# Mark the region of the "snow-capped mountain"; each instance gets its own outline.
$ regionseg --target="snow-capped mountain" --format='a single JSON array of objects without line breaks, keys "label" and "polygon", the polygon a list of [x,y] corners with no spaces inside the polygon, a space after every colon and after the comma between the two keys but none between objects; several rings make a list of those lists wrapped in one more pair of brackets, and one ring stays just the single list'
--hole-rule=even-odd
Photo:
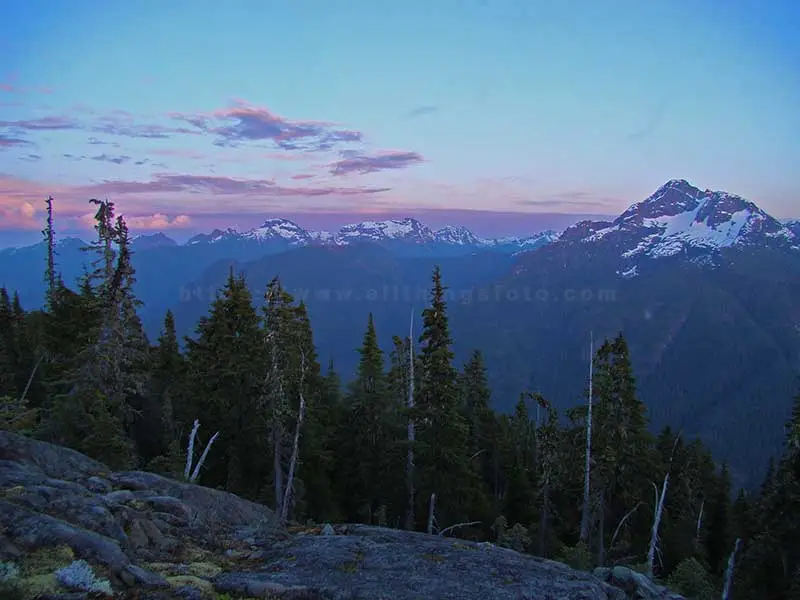
[{"label": "snow-capped mountain", "polygon": [[329,245],[342,246],[357,243],[371,242],[389,246],[395,249],[418,252],[426,250],[445,252],[449,250],[462,252],[471,250],[488,249],[510,253],[532,250],[558,239],[558,233],[550,230],[525,237],[512,237],[485,239],[479,237],[463,226],[447,226],[437,230],[433,230],[414,218],[378,221],[368,221],[344,226],[338,232],[318,231],[308,231],[289,219],[276,218],[265,221],[260,227],[241,233],[235,228],[217,229],[208,234],[199,234],[189,240],[186,245],[230,243],[255,243],[261,245],[292,247],[312,245]]},{"label": "snow-capped mountain", "polygon": [[626,267],[621,273],[635,274],[638,261],[645,258],[660,258],[683,255],[691,259],[707,258],[722,248],[755,246],[764,247],[776,247],[800,250],[800,237],[790,227],[767,214],[751,201],[723,191],[700,190],[684,180],[670,180],[642,202],[634,203],[613,222],[599,222],[585,221],[568,228],[559,239],[565,243],[598,244],[615,250]]},{"label": "snow-capped mountain", "polygon": [[312,236],[304,229],[292,221],[285,219],[276,218],[267,220],[259,227],[241,234],[241,238],[257,240],[261,242],[279,240],[285,241],[295,245],[304,245],[312,242]]},{"label": "snow-capped mountain", "polygon": [[793,232],[798,239],[800,239],[800,219],[795,220],[788,220],[784,221],[783,225]]},{"label": "snow-capped mountain", "polygon": [[336,243],[362,242],[367,241],[383,242],[391,240],[422,244],[430,243],[435,241],[435,236],[432,230],[414,218],[406,218],[401,220],[367,221],[342,227],[335,237]]}]

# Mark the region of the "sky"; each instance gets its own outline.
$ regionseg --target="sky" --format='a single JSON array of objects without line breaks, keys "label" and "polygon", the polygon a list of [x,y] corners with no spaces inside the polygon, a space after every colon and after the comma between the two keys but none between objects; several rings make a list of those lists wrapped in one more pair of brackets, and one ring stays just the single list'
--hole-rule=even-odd
[{"label": "sky", "polygon": [[288,217],[307,227],[328,229],[368,219],[411,216],[433,225],[462,224],[480,233],[516,233],[591,216],[617,215],[673,177],[744,196],[779,218],[800,217],[800,4],[793,0],[464,0],[411,1],[235,0],[132,0],[124,3],[87,0],[3,0],[0,24],[0,242],[39,234],[46,196],[54,195],[58,229],[74,232],[92,226],[89,198],[109,198],[135,231],[163,231],[177,236],[232,225],[244,230],[274,216]]}]

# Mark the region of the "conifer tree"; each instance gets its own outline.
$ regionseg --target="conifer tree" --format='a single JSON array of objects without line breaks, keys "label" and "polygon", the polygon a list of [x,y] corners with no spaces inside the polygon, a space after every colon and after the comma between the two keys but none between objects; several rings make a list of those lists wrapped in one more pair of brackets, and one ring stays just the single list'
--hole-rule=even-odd
[{"label": "conifer tree", "polygon": [[46,227],[42,231],[46,246],[46,258],[45,281],[47,286],[46,297],[46,305],[48,310],[52,310],[52,306],[54,295],[56,291],[57,279],[55,258],[56,254],[55,232],[53,210],[53,199],[50,195],[46,201],[46,206],[47,216]]},{"label": "conifer tree", "polygon": [[252,478],[245,478],[246,464],[259,456],[248,451],[246,434],[255,417],[254,401],[259,392],[263,365],[259,319],[252,302],[252,297],[242,276],[236,277],[231,269],[225,286],[211,305],[209,315],[201,317],[197,329],[197,339],[186,338],[189,393],[194,403],[194,413],[201,423],[214,423],[214,429],[220,431],[220,435],[206,461],[203,483],[212,486],[224,486],[226,490],[252,497],[254,493],[252,487],[258,485],[258,470],[252,469]]},{"label": "conifer tree", "polygon": [[[145,340],[135,309],[136,302],[131,289],[133,273],[128,246],[127,228],[121,218],[114,221],[114,206],[113,202],[91,200],[98,208],[95,216],[97,239],[87,250],[96,252],[97,257],[92,264],[94,268],[82,281],[82,302],[89,318],[83,333],[84,342],[64,380],[63,393],[57,397],[51,417],[57,421],[49,426],[50,433],[56,432],[74,448],[87,450],[91,455],[115,468],[131,467],[135,461],[135,450],[128,435],[132,420],[131,399],[143,391],[143,370],[146,365]],[[107,431],[97,431],[97,427],[107,427]],[[98,438],[103,443],[93,443]],[[98,402],[104,406],[95,407]]]},{"label": "conifer tree", "polygon": [[[593,473],[598,515],[598,564],[605,564],[606,538],[623,522],[633,526],[617,531],[619,544],[638,543],[642,555],[649,536],[645,533],[648,520],[644,513],[624,519],[651,490],[652,463],[649,459],[652,439],[648,432],[644,405],[638,398],[627,343],[621,333],[612,340],[606,340],[596,352],[594,386],[595,405],[592,448],[596,459],[596,467]],[[639,540],[632,539],[631,534],[636,528],[637,518],[644,517]]]},{"label": "conifer tree", "polygon": [[10,297],[6,288],[2,287],[0,291],[0,396],[16,397],[17,393],[16,376],[17,356],[15,338],[14,319]]},{"label": "conifer tree", "polygon": [[402,470],[397,467],[402,464],[402,456],[398,454],[396,441],[400,436],[399,407],[392,400],[386,373],[383,353],[379,346],[373,318],[370,312],[362,346],[359,350],[360,358],[356,378],[350,385],[347,399],[348,415],[347,427],[348,434],[345,447],[344,474],[351,483],[348,499],[347,513],[350,519],[373,524],[382,506],[396,516],[401,516],[403,507],[394,505],[401,496],[395,487],[402,482]]},{"label": "conifer tree", "polygon": [[178,344],[173,313],[167,310],[162,331],[152,352],[151,379],[149,394],[141,410],[141,431],[138,431],[138,446],[142,460],[147,463],[149,469],[167,473],[180,473],[183,461],[181,442],[188,435],[189,427],[194,417],[185,407],[186,364]]},{"label": "conifer tree", "polygon": [[[420,361],[420,387],[415,399],[416,448],[415,452],[419,499],[427,503],[432,494],[436,494],[436,520],[441,528],[469,520],[466,510],[471,492],[470,486],[467,447],[468,427],[461,410],[457,385],[457,372],[452,363],[453,357],[445,297],[440,271],[437,266],[432,276],[431,305],[423,311],[423,330],[419,340],[422,346]],[[418,503],[418,514],[427,514],[427,505],[424,510]]]},{"label": "conifer tree", "polygon": [[784,600],[794,600],[800,590],[798,575],[800,568],[800,463],[800,392],[794,399],[790,419],[786,426],[786,434],[783,454],[765,480],[757,508],[757,532],[746,544],[743,555],[739,561],[741,567],[733,587],[735,596],[774,598]]},{"label": "conifer tree", "polygon": [[504,450],[502,460],[505,466],[505,489],[502,513],[509,524],[519,523],[526,527],[532,526],[536,517],[536,478],[537,464],[536,433],[535,422],[531,419],[525,393],[520,395],[514,413],[507,420],[504,437]]},{"label": "conifer tree", "polygon": [[731,481],[727,464],[723,463],[713,491],[712,503],[708,507],[707,531],[705,540],[706,550],[706,555],[710,573],[717,577],[721,577],[725,569],[733,542],[731,538]]}]

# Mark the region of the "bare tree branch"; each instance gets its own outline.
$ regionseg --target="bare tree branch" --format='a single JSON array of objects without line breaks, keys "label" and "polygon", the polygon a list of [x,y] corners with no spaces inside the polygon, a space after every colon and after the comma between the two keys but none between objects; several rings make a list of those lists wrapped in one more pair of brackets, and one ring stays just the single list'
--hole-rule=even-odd
[{"label": "bare tree branch", "polygon": [[472,526],[483,523],[480,521],[472,521],[470,522],[465,522],[456,524],[445,528],[438,533],[439,536],[443,536],[447,533],[454,530],[459,528]]}]

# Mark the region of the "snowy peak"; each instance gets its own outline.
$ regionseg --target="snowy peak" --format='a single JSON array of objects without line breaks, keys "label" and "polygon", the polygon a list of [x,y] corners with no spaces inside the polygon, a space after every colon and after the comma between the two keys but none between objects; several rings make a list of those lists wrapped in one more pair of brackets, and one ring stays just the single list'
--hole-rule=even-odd
[{"label": "snowy peak", "polygon": [[490,249],[506,253],[513,253],[533,250],[558,239],[560,234],[551,230],[522,237],[512,237],[493,239],[482,239],[463,226],[446,226],[435,231],[414,218],[395,219],[379,221],[368,221],[344,226],[337,232],[307,230],[289,219],[273,218],[265,221],[261,226],[242,233],[235,228],[217,229],[208,234],[195,235],[186,245],[226,243],[257,244],[277,249],[311,245],[329,245],[340,246],[363,242],[387,244],[399,250],[417,252],[461,252],[484,249]]},{"label": "snowy peak", "polygon": [[800,219],[796,220],[790,220],[784,221],[783,225],[794,234],[797,239],[800,240]]},{"label": "snowy peak", "polygon": [[242,235],[243,238],[254,240],[259,242],[278,241],[285,241],[295,245],[306,244],[312,241],[312,237],[307,231],[291,220],[279,218],[267,219],[260,227],[251,230]]},{"label": "snowy peak", "polygon": [[528,236],[510,236],[491,239],[486,239],[480,240],[480,244],[485,247],[502,248],[508,248],[513,247],[523,251],[528,251],[559,240],[562,234],[553,230],[547,230]]},{"label": "snowy peak", "polygon": [[628,222],[641,224],[644,219],[650,219],[674,216],[696,208],[703,193],[683,179],[677,179],[669,181],[658,189],[655,193],[643,201],[631,205],[615,222]]},{"label": "snowy peak", "polygon": [[431,230],[414,218],[406,218],[401,220],[370,221],[344,226],[335,237],[338,243],[347,243],[355,241],[377,241],[375,242],[394,240],[421,244],[433,242],[436,238]]},{"label": "snowy peak", "polygon": [[462,226],[447,226],[438,230],[434,234],[434,238],[438,243],[469,246],[470,245],[480,245],[480,240],[469,230]]},{"label": "snowy peak", "polygon": [[620,252],[622,260],[629,262],[638,257],[656,258],[683,254],[697,257],[722,248],[736,246],[770,246],[792,248],[800,248],[800,236],[762,210],[754,203],[739,196],[722,191],[700,190],[684,180],[671,180],[642,202],[635,203],[612,222],[581,222],[568,229],[560,238],[565,241],[589,243],[607,242]]},{"label": "snowy peak", "polygon": [[227,228],[226,230],[214,229],[210,234],[199,234],[189,239],[186,245],[192,245],[210,243],[217,243],[221,241],[235,240],[240,238],[241,234],[234,228]]}]

